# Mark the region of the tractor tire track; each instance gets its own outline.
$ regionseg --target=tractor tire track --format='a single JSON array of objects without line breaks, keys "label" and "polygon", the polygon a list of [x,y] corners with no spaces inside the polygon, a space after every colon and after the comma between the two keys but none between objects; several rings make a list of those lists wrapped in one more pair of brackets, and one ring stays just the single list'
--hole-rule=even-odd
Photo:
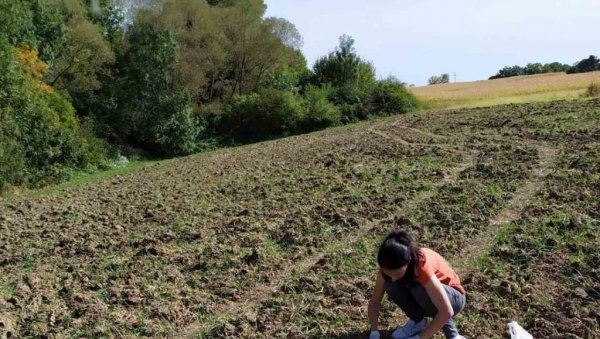
[{"label": "tractor tire track", "polygon": [[543,188],[545,177],[552,173],[557,161],[557,157],[560,150],[539,144],[537,148],[540,159],[539,165],[532,172],[533,177],[522,184],[513,195],[507,206],[498,213],[495,218],[490,220],[486,229],[481,232],[465,247],[456,256],[450,260],[460,275],[465,275],[471,272],[474,268],[473,262],[482,255],[488,252],[493,248],[495,236],[502,227],[518,219],[530,200]]}]

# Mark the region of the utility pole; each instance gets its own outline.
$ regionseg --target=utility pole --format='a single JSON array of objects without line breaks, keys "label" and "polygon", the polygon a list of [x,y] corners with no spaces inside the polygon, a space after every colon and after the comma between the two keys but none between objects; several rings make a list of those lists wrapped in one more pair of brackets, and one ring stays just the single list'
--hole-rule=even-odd
[{"label": "utility pole", "polygon": [[453,73],[454,79],[454,83],[456,83],[456,72]]}]

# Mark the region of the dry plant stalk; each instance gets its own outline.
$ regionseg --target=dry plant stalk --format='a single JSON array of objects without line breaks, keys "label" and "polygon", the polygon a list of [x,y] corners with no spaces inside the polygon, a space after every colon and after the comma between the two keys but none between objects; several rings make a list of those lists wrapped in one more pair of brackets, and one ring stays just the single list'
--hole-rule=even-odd
[{"label": "dry plant stalk", "polygon": [[600,84],[594,82],[593,81],[587,89],[584,95],[586,97],[596,97],[600,96]]}]

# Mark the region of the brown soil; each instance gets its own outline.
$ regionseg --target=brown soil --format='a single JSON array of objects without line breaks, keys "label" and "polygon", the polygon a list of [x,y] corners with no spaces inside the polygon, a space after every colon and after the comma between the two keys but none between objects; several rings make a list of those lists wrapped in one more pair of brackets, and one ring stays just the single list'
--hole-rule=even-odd
[{"label": "brown soil", "polygon": [[[469,307],[457,319],[466,337],[501,337],[507,321],[518,319],[538,337],[555,337],[558,332],[574,337],[595,338],[598,332],[599,207],[598,162],[600,131],[600,101],[592,100],[414,114],[179,159],[101,181],[36,198],[5,202],[0,205],[0,333],[17,337],[180,337],[185,335],[215,337],[351,337],[363,335],[366,324],[366,304],[372,288],[373,252],[381,238],[394,228],[408,228],[422,244],[440,251],[458,267],[469,295]],[[402,317],[397,309],[386,303],[381,324],[392,329]]]}]

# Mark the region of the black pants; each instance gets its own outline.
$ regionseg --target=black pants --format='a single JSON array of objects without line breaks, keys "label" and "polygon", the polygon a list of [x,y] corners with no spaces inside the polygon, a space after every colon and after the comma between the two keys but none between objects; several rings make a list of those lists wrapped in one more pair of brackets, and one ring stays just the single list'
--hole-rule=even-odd
[{"label": "black pants", "polygon": [[[409,318],[416,322],[420,322],[425,317],[435,317],[438,311],[432,302],[424,287],[415,282],[407,286],[402,285],[397,282],[390,282],[385,283],[386,294],[387,292],[389,299],[399,306]],[[455,315],[459,313],[464,308],[465,302],[465,296],[451,286],[443,285],[449,299]],[[457,328],[452,318],[450,318],[443,328],[446,338],[453,338],[459,335]]]}]

